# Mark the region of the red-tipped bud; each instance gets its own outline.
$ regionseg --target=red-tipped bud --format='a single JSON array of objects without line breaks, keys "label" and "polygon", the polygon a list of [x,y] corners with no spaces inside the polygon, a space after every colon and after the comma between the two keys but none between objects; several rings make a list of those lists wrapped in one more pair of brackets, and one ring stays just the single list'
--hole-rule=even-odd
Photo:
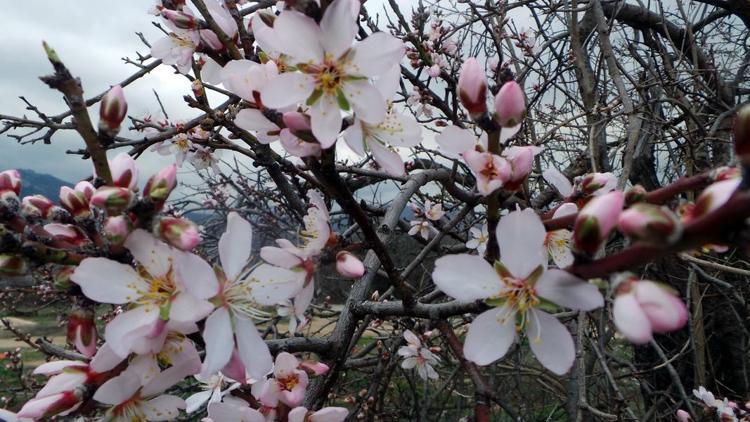
[{"label": "red-tipped bud", "polygon": [[85,197],[87,202],[91,199],[96,189],[90,182],[86,181],[80,181],[75,185],[74,189],[75,191],[83,193],[84,197]]},{"label": "red-tipped bud", "polygon": [[35,398],[28,401],[17,414],[18,418],[37,420],[42,419],[46,419],[70,409],[79,404],[82,398],[82,391],[78,389],[71,391],[67,391],[39,398]]},{"label": "red-tipped bud", "polygon": [[68,343],[76,347],[77,350],[85,356],[90,358],[96,353],[97,333],[95,323],[95,313],[90,308],[77,308],[70,313],[68,322],[67,331],[67,339]]},{"label": "red-tipped bud", "polygon": [[178,11],[169,9],[162,9],[161,12],[162,17],[168,20],[174,24],[177,28],[186,29],[195,29],[198,27],[198,23],[194,17],[190,14],[186,13],[182,11]]},{"label": "red-tipped bud", "polygon": [[28,218],[48,218],[51,209],[56,205],[52,201],[42,195],[34,195],[32,196],[27,196],[22,199],[22,208],[21,210],[23,215]]},{"label": "red-tipped bud", "polygon": [[580,191],[588,195],[597,195],[609,192],[615,188],[617,184],[617,177],[612,173],[606,172],[608,173],[591,173],[584,176],[580,181]]},{"label": "red-tipped bud", "polygon": [[514,146],[506,149],[502,155],[508,160],[511,165],[511,175],[502,188],[508,191],[515,191],[520,189],[523,183],[531,172],[535,156],[543,149],[536,146],[526,146],[522,147]]},{"label": "red-tipped bud", "polygon": [[688,217],[688,220],[699,218],[712,212],[726,203],[731,197],[737,189],[742,179],[737,178],[735,179],[729,179],[714,183],[706,188],[698,197]]},{"label": "red-tipped bud", "polygon": [[26,262],[22,257],[14,255],[4,254],[0,254],[0,275],[9,276],[18,276],[26,274],[28,270],[28,267]]},{"label": "red-tipped bud", "polygon": [[127,188],[111,186],[104,186],[97,189],[91,200],[91,205],[105,209],[109,215],[118,215],[129,206],[133,197],[133,192]]},{"label": "red-tipped bud", "polygon": [[525,115],[525,100],[524,93],[519,84],[514,81],[507,81],[501,88],[495,97],[494,103],[495,109],[495,120],[501,127],[513,127],[520,124]]},{"label": "red-tipped bud", "polygon": [[476,59],[472,57],[465,61],[461,68],[458,83],[458,95],[462,104],[469,112],[472,117],[476,118],[480,117],[487,112],[487,82],[485,73]]},{"label": "red-tipped bud", "polygon": [[575,222],[573,237],[576,250],[589,254],[594,254],[600,246],[607,238],[616,225],[624,203],[624,194],[620,191],[614,191],[607,194],[595,197],[585,205],[578,215]]},{"label": "red-tipped bud", "polygon": [[645,188],[641,185],[636,185],[628,189],[625,193],[625,204],[630,205],[641,202],[645,201],[647,196],[647,192]]},{"label": "red-tipped bud", "polygon": [[735,153],[739,161],[746,165],[750,164],[750,105],[746,105],[740,108],[735,117],[733,131]]},{"label": "red-tipped bud", "polygon": [[44,225],[44,229],[54,240],[66,243],[72,246],[80,246],[90,242],[90,241],[83,231],[79,228],[73,225],[67,224],[52,223]]},{"label": "red-tipped bud", "polygon": [[128,153],[120,153],[113,159],[108,161],[111,172],[114,186],[127,188],[137,192],[138,171],[135,161]]},{"label": "red-tipped bud", "polygon": [[73,189],[67,186],[62,186],[60,190],[60,204],[76,218],[87,218],[91,213],[89,205],[89,201],[84,193]]},{"label": "red-tipped bud", "polygon": [[173,164],[161,170],[149,179],[144,189],[144,196],[154,201],[165,201],[176,186],[177,164]]},{"label": "red-tipped bud", "polygon": [[363,263],[354,255],[346,251],[339,251],[336,257],[336,269],[339,274],[347,278],[359,278],[364,274],[365,270]]},{"label": "red-tipped bud", "polygon": [[9,191],[15,193],[16,196],[20,195],[22,185],[21,174],[16,170],[7,170],[0,173],[0,194]]},{"label": "red-tipped bud", "polygon": [[302,361],[299,365],[299,367],[307,372],[312,375],[324,375],[330,370],[329,366],[321,362],[311,361]]},{"label": "red-tipped bud", "polygon": [[715,182],[737,178],[741,176],[740,168],[734,167],[723,166],[713,170],[711,173],[712,180]]},{"label": "red-tipped bud", "polygon": [[75,266],[62,266],[55,269],[52,275],[53,284],[55,288],[61,291],[66,291],[72,286],[70,278],[74,272],[76,268]]},{"label": "red-tipped bud", "polygon": [[132,225],[130,220],[127,216],[121,215],[109,217],[105,220],[103,227],[103,234],[112,245],[122,245],[132,231]]},{"label": "red-tipped bud", "polygon": [[668,208],[646,203],[639,203],[632,206],[621,213],[618,220],[618,227],[621,232],[630,238],[636,240],[654,243],[670,243],[680,236],[682,229],[682,225],[679,217],[670,210]]},{"label": "red-tipped bud", "polygon": [[163,217],[158,224],[158,234],[166,240],[171,245],[179,249],[187,251],[191,250],[200,243],[201,239],[197,226],[191,221],[183,218],[171,217]]},{"label": "red-tipped bud", "polygon": [[100,111],[99,130],[111,136],[115,135],[120,131],[120,126],[126,115],[128,106],[121,86],[115,85],[103,97],[100,104]]}]

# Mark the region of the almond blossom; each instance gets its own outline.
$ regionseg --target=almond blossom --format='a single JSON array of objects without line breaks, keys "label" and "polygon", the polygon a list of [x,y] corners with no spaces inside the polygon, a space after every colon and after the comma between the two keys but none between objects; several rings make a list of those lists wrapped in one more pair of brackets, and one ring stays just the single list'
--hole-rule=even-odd
[{"label": "almond blossom", "polygon": [[309,381],[308,375],[306,371],[300,368],[300,361],[292,354],[286,352],[282,352],[277,355],[273,369],[272,378],[267,379],[253,385],[253,392],[257,393],[257,397],[267,412],[277,407],[279,402],[291,407],[295,407],[301,404]]},{"label": "almond blossom", "polygon": [[341,128],[342,118],[341,112],[352,110],[360,120],[374,124],[383,122],[386,112],[386,103],[380,92],[370,83],[369,78],[380,76],[398,64],[404,53],[403,43],[389,34],[382,32],[372,34],[356,45],[351,46],[359,25],[355,20],[359,6],[356,0],[334,0],[327,8],[319,25],[312,19],[294,10],[285,9],[274,21],[273,36],[268,38],[273,49],[288,56],[288,62],[295,65],[299,71],[283,73],[273,79],[263,91],[262,102],[273,109],[305,102],[310,108],[312,132],[323,148],[329,148],[334,144]]},{"label": "almond blossom", "polygon": [[[560,229],[547,232],[545,239],[545,243],[549,256],[558,268],[566,268],[574,263],[574,256],[572,250],[572,237],[573,233],[567,229]],[[561,218],[568,215],[575,215],[578,211],[576,204],[567,202],[558,207],[553,214],[553,218]]]},{"label": "almond blossom", "polygon": [[347,409],[340,407],[327,407],[317,411],[310,411],[304,407],[296,407],[289,412],[288,417],[288,422],[343,422],[347,417],[349,413]]},{"label": "almond blossom", "polygon": [[573,309],[587,311],[603,306],[603,297],[596,287],[562,270],[546,269],[547,260],[544,247],[545,231],[542,221],[530,208],[523,211],[511,212],[500,220],[496,233],[501,259],[494,267],[478,256],[465,254],[443,256],[437,260],[432,276],[437,287],[450,296],[461,301],[486,300],[493,308],[477,316],[469,327],[464,346],[464,353],[467,359],[481,365],[487,365],[503,357],[517,338],[517,331],[525,330],[532,351],[543,366],[556,374],[564,374],[569,370],[575,360],[575,350],[572,338],[564,325],[552,315],[539,308],[545,301]]},{"label": "almond blossom", "polygon": [[88,298],[103,303],[130,305],[127,311],[119,315],[106,326],[105,339],[116,353],[125,358],[131,351],[142,353],[160,350],[166,337],[168,325],[186,329],[210,313],[214,306],[207,299],[215,295],[217,286],[209,284],[202,274],[191,271],[190,265],[198,256],[175,250],[142,229],[136,229],[123,244],[133,256],[137,264],[136,268],[105,258],[85,258],[71,276],[71,280],[79,285]]},{"label": "almond blossom", "polygon": [[266,313],[257,308],[261,306],[272,306],[283,302],[299,290],[299,282],[294,273],[286,269],[264,264],[257,265],[247,275],[245,268],[250,260],[252,247],[252,226],[235,212],[230,212],[227,218],[227,227],[219,241],[219,256],[222,266],[221,270],[214,271],[207,263],[197,256],[193,256],[190,265],[190,271],[201,276],[207,284],[218,286],[218,295],[211,300],[217,306],[215,311],[207,317],[203,334],[206,345],[206,354],[200,376],[206,378],[220,370],[229,364],[235,347],[241,362],[253,378],[260,379],[271,370],[272,362],[270,351],[258,332],[252,318],[267,317]]},{"label": "almond blossom", "polygon": [[[206,378],[196,374],[195,379],[200,382],[203,390],[193,394],[186,399],[186,413],[192,413],[200,409],[207,401],[209,406],[213,403],[217,403],[221,402],[224,395],[228,394],[233,390],[241,386],[241,384],[219,373]],[[228,382],[232,384],[224,390],[224,384]]]},{"label": "almond blossom", "polygon": [[469,233],[473,237],[466,242],[466,247],[470,249],[476,249],[480,256],[483,256],[486,250],[487,244],[489,240],[488,226],[485,223],[480,229],[473,227],[470,228]]},{"label": "almond blossom", "polygon": [[439,363],[440,359],[431,352],[428,348],[423,346],[419,338],[411,330],[405,330],[403,336],[407,342],[407,346],[401,346],[398,351],[399,355],[405,357],[401,363],[401,367],[405,369],[411,369],[416,368],[418,374],[423,380],[432,379],[438,379],[438,375],[433,366]]}]

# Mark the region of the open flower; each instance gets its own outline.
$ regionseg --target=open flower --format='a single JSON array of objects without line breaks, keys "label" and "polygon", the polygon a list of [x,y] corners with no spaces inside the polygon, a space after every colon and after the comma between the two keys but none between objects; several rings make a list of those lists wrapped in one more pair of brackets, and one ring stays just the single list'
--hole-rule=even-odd
[{"label": "open flower", "polygon": [[486,250],[487,244],[489,240],[488,228],[487,224],[484,224],[481,229],[474,227],[470,228],[469,232],[471,235],[473,237],[466,242],[466,247],[470,249],[476,249],[480,256],[483,256]]},{"label": "open flower", "polygon": [[261,337],[252,318],[264,318],[269,315],[257,308],[264,306],[272,306],[282,303],[299,289],[299,283],[294,273],[286,269],[264,264],[257,265],[247,276],[244,271],[249,261],[252,248],[252,226],[235,212],[231,212],[227,219],[227,228],[220,238],[218,247],[222,270],[217,272],[201,258],[193,256],[190,265],[190,271],[194,274],[199,275],[210,285],[219,286],[217,296],[212,300],[218,308],[206,319],[203,335],[206,345],[206,355],[200,376],[207,378],[229,364],[235,345],[242,363],[253,378],[260,379],[271,369],[272,359],[269,349]]},{"label": "open flower", "polygon": [[355,0],[334,0],[327,8],[319,25],[312,19],[294,10],[286,9],[274,20],[273,36],[268,39],[273,49],[287,55],[290,63],[295,64],[300,72],[283,73],[273,79],[263,91],[262,100],[267,107],[278,108],[304,102],[310,107],[312,132],[323,148],[329,148],[334,144],[341,128],[342,119],[341,111],[353,110],[359,119],[376,125],[384,120],[386,112],[385,99],[368,79],[381,75],[398,64],[404,53],[403,42],[384,32],[376,32],[352,47],[352,43],[358,28],[353,11],[359,8]]},{"label": "open flower", "polygon": [[[241,385],[229,378],[225,377],[221,374],[214,374],[207,378],[197,375],[195,377],[201,384],[202,391],[193,394],[186,399],[186,413],[193,413],[202,407],[207,401],[209,406],[213,403],[221,402],[224,396]],[[224,390],[224,384],[231,381],[231,385]]]},{"label": "open flower", "polygon": [[399,348],[398,355],[405,357],[401,364],[402,368],[407,369],[416,368],[419,376],[423,379],[438,379],[438,375],[433,366],[438,364],[440,360],[428,348],[423,346],[419,338],[411,330],[405,330],[403,335],[408,344]]},{"label": "open flower", "polygon": [[309,380],[307,373],[300,366],[300,361],[293,355],[286,352],[282,352],[277,355],[274,365],[272,377],[254,389],[260,392],[258,398],[264,407],[275,408],[281,402],[288,406],[293,407],[297,406],[302,403]]},{"label": "open flower", "polygon": [[168,323],[185,326],[190,326],[210,313],[214,306],[207,299],[215,295],[217,286],[209,284],[202,274],[191,271],[189,264],[198,257],[194,255],[175,250],[143,230],[138,229],[129,235],[124,245],[134,257],[137,264],[136,268],[105,258],[85,258],[71,276],[71,280],[79,285],[87,297],[100,303],[130,304],[129,309],[116,317],[106,326],[105,339],[115,352],[124,358],[133,350],[140,354],[160,350],[166,337]]},{"label": "open flower", "polygon": [[[548,253],[550,257],[558,268],[566,268],[574,263],[574,256],[572,250],[572,232],[567,229],[559,229],[547,232],[545,243]],[[573,203],[564,203],[556,209],[553,215],[553,219],[558,218],[577,213],[578,207]]]},{"label": "open flower", "polygon": [[603,298],[596,287],[561,270],[546,268],[547,259],[544,247],[545,231],[542,221],[530,208],[523,211],[511,212],[500,220],[496,234],[502,262],[496,262],[494,267],[478,256],[465,254],[443,256],[436,261],[432,276],[435,283],[442,291],[458,300],[469,301],[483,299],[495,307],[477,316],[470,326],[464,345],[464,353],[467,359],[481,365],[487,365],[504,356],[517,338],[517,331],[525,330],[532,351],[540,362],[553,373],[560,374],[567,372],[574,362],[575,352],[573,341],[565,326],[552,315],[540,309],[543,300],[572,309],[587,311],[603,306]]},{"label": "open flower", "polygon": [[463,153],[463,157],[476,179],[477,189],[481,195],[487,196],[505,185],[511,178],[512,172],[512,168],[509,162],[503,157],[487,152],[479,152],[470,150]]}]

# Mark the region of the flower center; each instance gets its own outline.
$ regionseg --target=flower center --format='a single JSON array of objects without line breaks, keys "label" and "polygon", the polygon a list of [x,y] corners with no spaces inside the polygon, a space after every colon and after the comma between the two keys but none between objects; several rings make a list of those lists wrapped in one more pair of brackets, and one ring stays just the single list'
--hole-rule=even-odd
[{"label": "flower center", "polygon": [[328,94],[335,94],[342,84],[344,73],[341,65],[337,62],[332,60],[326,59],[322,67],[318,71],[316,76],[317,88]]},{"label": "flower center", "polygon": [[493,161],[490,161],[486,163],[484,167],[480,172],[485,178],[490,179],[495,179],[499,178],[499,171],[494,165]]},{"label": "flower center", "polygon": [[279,387],[283,389],[288,391],[292,391],[295,386],[299,384],[299,380],[298,375],[294,374],[284,378],[278,378],[277,380]]}]

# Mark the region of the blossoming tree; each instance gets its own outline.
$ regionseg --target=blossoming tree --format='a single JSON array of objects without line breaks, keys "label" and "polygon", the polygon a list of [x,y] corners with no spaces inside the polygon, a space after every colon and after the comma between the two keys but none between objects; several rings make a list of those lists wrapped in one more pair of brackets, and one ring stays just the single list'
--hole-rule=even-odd
[{"label": "blossoming tree", "polygon": [[[409,11],[390,0],[383,13],[357,0],[310,1],[161,0],[151,11],[165,33],[162,39],[146,40],[151,54],[139,54],[136,73],[100,95],[89,96],[50,44],[43,47],[54,73],[41,79],[64,96],[68,110],[54,117],[28,104],[35,117],[0,115],[1,131],[23,142],[52,141],[57,132],[75,130],[82,140],[80,153],[94,164],[91,178],[61,189],[59,199],[24,194],[24,181],[16,169],[0,172],[0,275],[9,282],[3,297],[9,316],[25,301],[47,307],[63,301],[68,345],[33,338],[4,318],[5,328],[48,358],[27,375],[20,358],[7,354],[23,388],[7,391],[3,420],[41,420],[57,416],[129,421],[189,419],[217,421],[472,420],[749,419],[747,252],[750,199],[750,108],[744,106],[747,61],[717,47],[747,35],[748,8],[731,2],[705,2],[700,20],[697,6],[679,3],[673,16],[627,1],[549,2],[416,2]],[[170,66],[192,86],[182,99],[195,115],[187,121],[128,115],[128,86],[158,66]],[[139,156],[156,153],[165,166],[139,185]],[[186,172],[198,175],[201,183],[179,184]],[[521,31],[519,9],[534,16]],[[29,288],[15,283],[22,277],[33,280]],[[87,113],[98,108],[98,123]]]}]

